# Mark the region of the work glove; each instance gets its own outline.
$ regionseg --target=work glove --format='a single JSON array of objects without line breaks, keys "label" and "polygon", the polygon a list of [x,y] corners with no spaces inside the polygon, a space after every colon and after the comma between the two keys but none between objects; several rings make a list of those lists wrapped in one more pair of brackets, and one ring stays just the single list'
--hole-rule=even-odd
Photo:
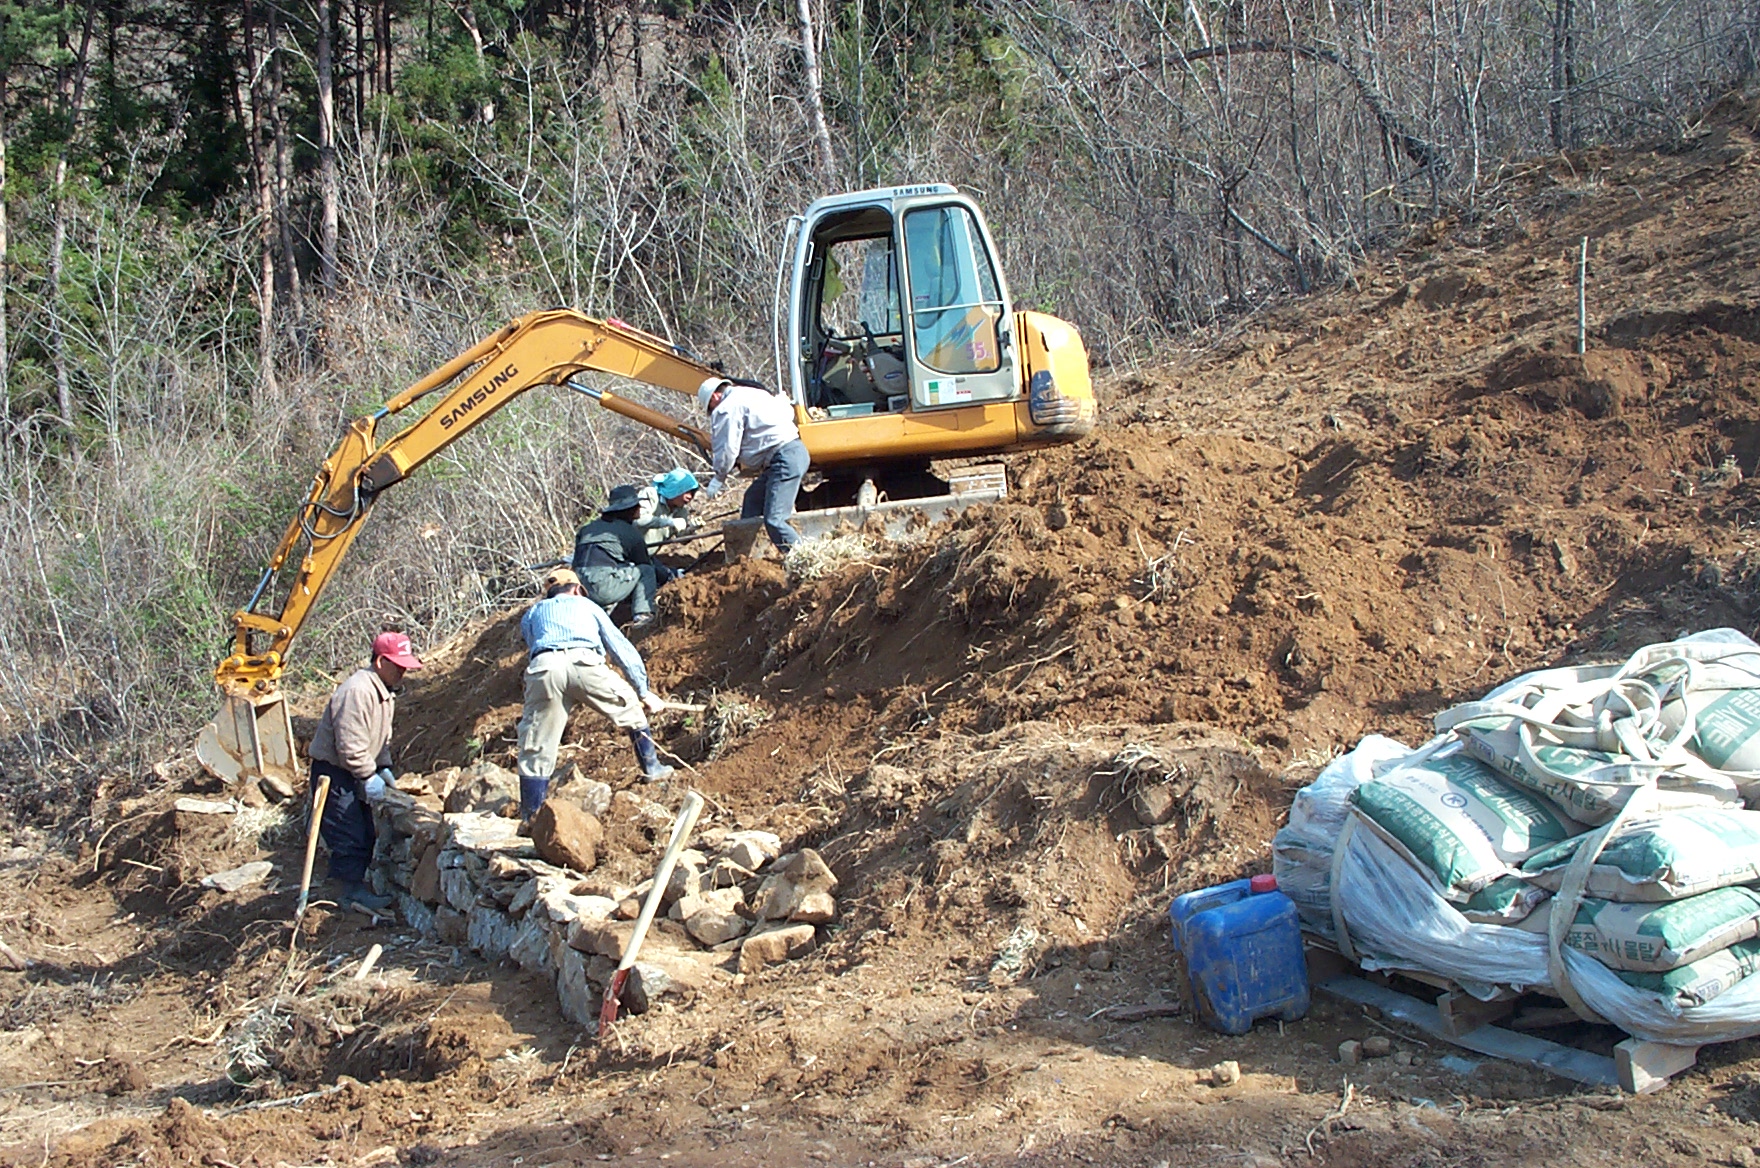
[{"label": "work glove", "polygon": [[681,533],[688,531],[690,525],[688,519],[681,517],[673,517],[670,521],[671,528],[674,532]]},{"label": "work glove", "polygon": [[704,486],[703,491],[705,498],[712,499],[718,496],[723,490],[725,485],[720,477],[712,477],[708,483]]},{"label": "work glove", "polygon": [[642,695],[640,700],[647,711],[651,714],[657,714],[666,708],[666,704],[660,696],[651,691]]},{"label": "work glove", "polygon": [[394,777],[390,768],[383,768],[363,782],[362,787],[366,799],[370,802],[377,802],[385,796],[386,791],[393,783]]}]

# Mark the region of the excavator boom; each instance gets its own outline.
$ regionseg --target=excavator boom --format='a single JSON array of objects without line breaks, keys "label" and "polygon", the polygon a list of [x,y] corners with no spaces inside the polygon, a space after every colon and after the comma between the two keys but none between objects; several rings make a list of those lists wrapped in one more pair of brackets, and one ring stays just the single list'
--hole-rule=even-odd
[{"label": "excavator boom", "polygon": [[[707,454],[710,439],[705,432],[629,399],[573,380],[583,372],[604,372],[687,394],[717,371],[670,343],[617,321],[594,319],[570,310],[550,310],[521,317],[404,390],[373,413],[353,421],[318,470],[308,494],[284,532],[249,602],[233,618],[232,650],[214,674],[226,706],[199,738],[198,758],[228,782],[253,777],[283,795],[292,793],[296,767],[290,722],[278,684],[292,642],[366,520],[380,492],[407,477],[445,447],[534,385],[561,385],[594,398],[603,407],[674,436]],[[277,606],[270,593],[297,553],[298,566],[283,599]],[[402,416],[420,403],[428,406],[412,423],[399,427]]]}]

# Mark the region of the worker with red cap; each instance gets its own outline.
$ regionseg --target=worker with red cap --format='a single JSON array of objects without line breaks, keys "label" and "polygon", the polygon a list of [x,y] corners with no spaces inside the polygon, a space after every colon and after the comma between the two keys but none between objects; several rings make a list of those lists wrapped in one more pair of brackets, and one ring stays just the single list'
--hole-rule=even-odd
[{"label": "worker with red cap", "polygon": [[310,745],[312,790],[316,790],[322,778],[329,777],[329,792],[320,824],[320,834],[330,851],[329,876],[341,885],[338,902],[342,908],[376,914],[388,910],[390,898],[373,894],[364,881],[377,839],[370,806],[392,781],[390,745],[396,694],[405,673],[424,667],[413,653],[407,635],[387,630],[373,639],[371,664],[354,672],[337,687],[326,705]]}]

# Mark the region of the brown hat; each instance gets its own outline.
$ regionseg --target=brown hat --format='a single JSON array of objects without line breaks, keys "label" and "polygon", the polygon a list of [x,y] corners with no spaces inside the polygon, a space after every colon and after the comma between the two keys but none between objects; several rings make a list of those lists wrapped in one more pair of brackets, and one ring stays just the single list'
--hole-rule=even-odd
[{"label": "brown hat", "polygon": [[542,590],[546,594],[564,586],[580,586],[580,580],[578,576],[572,569],[565,567],[560,567],[552,570],[544,577],[542,584]]}]

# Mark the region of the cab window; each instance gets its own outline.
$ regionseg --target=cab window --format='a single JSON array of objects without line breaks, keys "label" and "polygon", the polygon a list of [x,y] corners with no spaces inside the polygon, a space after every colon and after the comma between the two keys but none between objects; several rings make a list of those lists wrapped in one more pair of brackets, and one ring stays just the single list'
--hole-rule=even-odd
[{"label": "cab window", "polygon": [[910,294],[909,316],[917,360],[933,370],[953,374],[992,373],[1002,366],[997,327],[1004,311],[994,267],[971,213],[958,205],[911,210],[904,216],[904,239]]},{"label": "cab window", "polygon": [[830,246],[826,254],[819,309],[821,333],[829,338],[850,339],[901,333],[896,267],[891,237],[840,240]]}]

